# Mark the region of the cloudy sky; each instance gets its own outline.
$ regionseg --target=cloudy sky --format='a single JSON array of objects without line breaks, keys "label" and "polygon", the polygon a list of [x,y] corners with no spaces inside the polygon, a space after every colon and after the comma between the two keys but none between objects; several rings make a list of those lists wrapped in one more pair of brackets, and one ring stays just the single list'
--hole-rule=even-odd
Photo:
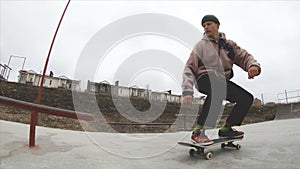
[{"label": "cloudy sky", "polygon": [[[114,23],[127,17],[142,14],[153,14],[153,18],[157,17],[157,14],[176,18],[197,29],[202,33],[201,20],[204,15],[213,14],[217,16],[221,23],[220,31],[226,33],[227,38],[231,39],[254,56],[262,64],[262,75],[252,80],[247,79],[247,74],[237,67],[234,68],[235,72],[234,81],[244,87],[261,100],[262,93],[265,102],[273,101],[277,102],[277,95],[286,91],[300,90],[299,66],[300,62],[300,56],[298,52],[300,35],[300,1],[294,1],[195,1],[184,2],[180,1],[142,1],[138,2],[126,1],[85,1],[73,0],[70,4],[57,36],[51,56],[47,71],[53,70],[55,76],[64,75],[72,79],[80,80],[85,89],[87,80],[99,82],[105,80],[113,84],[118,79],[121,85],[127,86],[136,85],[143,88],[149,88],[156,91],[172,90],[176,94],[180,94],[180,80],[182,68],[190,53],[190,47],[167,33],[161,34],[157,32],[153,34],[148,33],[131,36],[120,41],[108,47],[104,57],[100,56],[101,59],[90,58],[84,55],[89,47],[96,38],[101,42],[101,32],[107,28],[117,32],[126,29],[122,27],[110,27]],[[1,1],[1,47],[0,64],[7,64],[11,55],[26,57],[25,70],[33,70],[39,73],[42,72],[51,42],[59,20],[67,1]],[[9,66],[13,69],[9,77],[9,81],[16,81],[18,73],[22,66],[23,59],[12,58]],[[96,67],[90,70],[88,65],[82,63],[85,58],[92,60],[86,63],[95,63]],[[143,22],[135,22],[130,28],[138,28],[143,26]],[[88,74],[81,73],[78,77],[76,71],[84,72]],[[150,59],[152,53],[159,55]],[[201,38],[201,34],[196,33],[195,37]],[[191,32],[183,29],[182,34]],[[157,63],[167,63],[167,67]],[[143,63],[142,57],[149,65]],[[96,48],[92,53],[98,53]],[[175,26],[174,30],[180,28]],[[127,71],[132,71],[128,75]]]}]

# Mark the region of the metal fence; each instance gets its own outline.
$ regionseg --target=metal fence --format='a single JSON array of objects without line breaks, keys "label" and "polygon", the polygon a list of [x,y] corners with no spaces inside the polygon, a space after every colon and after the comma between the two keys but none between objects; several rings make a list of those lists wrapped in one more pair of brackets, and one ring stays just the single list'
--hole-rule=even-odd
[{"label": "metal fence", "polygon": [[277,96],[278,103],[287,103],[285,104],[291,103],[300,102],[300,90],[290,91],[288,91],[284,90],[286,91],[282,93],[278,93]]}]

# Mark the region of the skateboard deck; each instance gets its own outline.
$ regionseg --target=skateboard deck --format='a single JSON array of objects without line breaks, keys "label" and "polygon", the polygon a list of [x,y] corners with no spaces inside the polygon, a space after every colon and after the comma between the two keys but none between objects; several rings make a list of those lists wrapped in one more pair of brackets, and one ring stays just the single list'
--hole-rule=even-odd
[{"label": "skateboard deck", "polygon": [[221,148],[229,147],[234,148],[238,150],[242,147],[241,146],[240,144],[235,144],[232,142],[237,141],[244,139],[242,138],[244,137],[240,138],[219,138],[211,140],[215,143],[208,145],[202,145],[198,143],[195,143],[191,141],[182,141],[177,143],[184,146],[192,147],[195,149],[190,149],[189,153],[191,157],[192,156],[197,155],[202,155],[207,159],[209,160],[212,159],[213,155],[212,151],[209,151],[205,152],[206,148],[207,150],[209,149],[216,146],[221,145]]}]

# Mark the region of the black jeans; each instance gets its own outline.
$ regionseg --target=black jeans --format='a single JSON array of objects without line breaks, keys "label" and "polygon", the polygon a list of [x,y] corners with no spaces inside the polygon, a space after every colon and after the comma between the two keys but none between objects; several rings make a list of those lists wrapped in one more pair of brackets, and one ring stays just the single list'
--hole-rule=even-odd
[{"label": "black jeans", "polygon": [[253,102],[253,95],[248,92],[244,89],[231,81],[227,80],[223,80],[219,78],[214,75],[210,75],[206,74],[201,77],[197,80],[198,90],[202,93],[207,95],[206,99],[203,106],[201,113],[198,118],[197,123],[203,126],[215,127],[217,121],[219,117],[222,113],[222,102],[225,100],[235,104],[229,116],[226,121],[228,123],[233,126],[236,125],[241,125],[241,124],[249,110]]}]

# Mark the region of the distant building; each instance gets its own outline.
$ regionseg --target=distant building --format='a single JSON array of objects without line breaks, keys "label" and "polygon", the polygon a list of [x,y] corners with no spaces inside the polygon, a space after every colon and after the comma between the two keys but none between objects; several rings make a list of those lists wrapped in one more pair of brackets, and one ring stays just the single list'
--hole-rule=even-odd
[{"label": "distant building", "polygon": [[146,98],[149,98],[149,95],[147,91],[148,91],[147,89],[139,88],[139,87],[135,85],[130,87],[129,88],[130,97]]},{"label": "distant building", "polygon": [[119,86],[119,82],[118,81],[114,84],[116,85],[109,85],[111,84],[107,81],[102,81],[98,83],[96,82],[92,82],[88,80],[87,89],[88,92],[94,92],[99,93],[97,92],[105,93],[109,93],[113,94],[117,96],[124,97],[133,97],[144,98],[148,98],[148,96],[147,89],[142,89],[135,85],[130,87]]},{"label": "distant building", "polygon": [[128,97],[129,99],[130,95],[130,89],[128,87],[118,86],[114,88],[116,92],[116,96],[124,97]]},{"label": "distant building", "polygon": [[[64,75],[62,76],[57,77],[53,76],[53,72],[51,70],[50,75],[45,75],[43,87],[54,88],[62,88],[72,90],[80,91],[80,81],[76,80],[72,80],[65,76]],[[33,85],[34,86],[40,86],[42,75],[35,72],[36,71],[30,70],[20,70],[19,73],[18,79],[18,83],[29,84]]]},{"label": "distant building", "polygon": [[151,91],[149,99],[154,101],[158,101],[165,102],[167,101],[167,93],[163,92],[161,92]]},{"label": "distant building", "polygon": [[198,98],[194,98],[193,100],[193,104],[198,104],[203,105],[206,97],[205,96],[201,96]]},{"label": "distant building", "polygon": [[170,94],[167,100],[170,102],[181,103],[181,95],[174,95]]},{"label": "distant building", "polygon": [[[96,82],[92,82],[88,80],[87,89],[88,92],[103,93],[109,93],[115,96],[124,97],[131,98],[129,97],[134,97],[141,98],[153,101],[168,102],[181,103],[181,99],[182,99],[181,95],[175,95],[171,93],[171,90],[165,91],[164,92],[152,91],[148,89],[144,88],[141,88],[135,85],[131,86],[132,87],[119,86],[119,81],[115,81],[115,85],[111,85],[108,81]],[[195,98],[193,104],[203,104],[205,97],[201,97],[199,98]]]},{"label": "distant building", "polygon": [[7,80],[9,79],[7,79],[11,70],[12,70],[8,65],[4,64],[0,64],[0,80],[8,81]]},{"label": "distant building", "polygon": [[179,95],[175,95],[171,93],[171,90],[167,90],[169,91],[162,92],[150,91],[150,95],[149,99],[151,100],[158,101],[166,102],[181,103],[181,96]]},{"label": "distant building", "polygon": [[152,98],[150,99],[155,100],[155,99],[157,100],[170,102],[177,103],[181,103],[181,97],[180,95],[176,95],[172,94],[172,91],[170,90],[166,90],[168,91],[160,92],[151,92]]},{"label": "distant building", "polygon": [[109,82],[105,80],[106,81],[103,81],[99,83],[88,81],[87,87],[87,91],[92,92],[107,92],[107,93],[109,92],[110,94],[111,90],[111,86]]},{"label": "distant building", "polygon": [[0,64],[0,80],[6,80],[5,77],[5,73],[6,69],[4,65]]}]

